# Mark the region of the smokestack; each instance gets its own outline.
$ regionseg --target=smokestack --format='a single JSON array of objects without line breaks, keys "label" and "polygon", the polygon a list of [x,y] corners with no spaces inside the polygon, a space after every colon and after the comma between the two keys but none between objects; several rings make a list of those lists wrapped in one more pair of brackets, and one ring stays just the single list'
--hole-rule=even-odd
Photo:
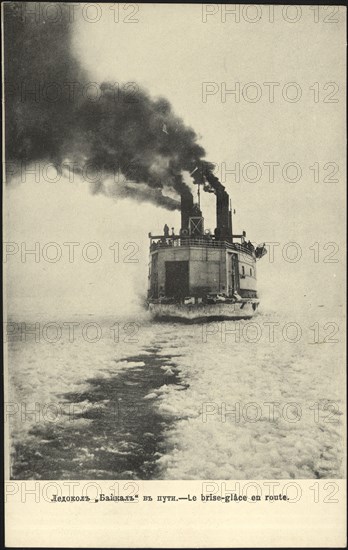
[{"label": "smokestack", "polygon": [[231,199],[229,202],[229,228],[230,242],[233,243],[233,234],[232,217],[232,208]]},{"label": "smokestack", "polygon": [[229,196],[224,187],[216,176],[211,171],[209,163],[205,162],[204,164],[205,168],[204,176],[209,185],[208,192],[211,188],[216,196],[216,211],[217,225],[215,235],[218,240],[225,241],[232,243],[232,214],[230,208],[230,201]]},{"label": "smokestack", "polygon": [[229,196],[227,192],[223,189],[218,189],[216,192],[216,198],[217,196],[216,205],[217,229],[218,230],[219,240],[223,241],[232,242],[232,235],[229,204]]},{"label": "smokestack", "polygon": [[193,200],[193,196],[189,189],[185,188],[181,192],[181,230],[189,230],[189,220],[193,207],[194,202]]}]

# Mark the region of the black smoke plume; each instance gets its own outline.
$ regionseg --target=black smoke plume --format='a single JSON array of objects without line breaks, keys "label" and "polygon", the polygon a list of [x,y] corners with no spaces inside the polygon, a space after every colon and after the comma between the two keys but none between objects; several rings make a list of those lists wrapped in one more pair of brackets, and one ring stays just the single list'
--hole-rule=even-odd
[{"label": "black smoke plume", "polygon": [[[71,42],[72,26],[67,4],[63,3],[57,8],[58,17],[52,17],[52,6],[59,6],[55,3],[9,2],[4,5],[5,118],[6,163],[30,164],[35,161],[46,161],[61,165],[66,161],[77,166],[77,171],[83,172],[83,166],[90,164],[92,171],[101,171],[101,176],[93,186],[93,193],[105,193],[111,196],[133,197],[138,200],[149,201],[169,209],[180,208],[180,203],[162,192],[168,188],[175,195],[179,195],[186,186],[182,176],[183,171],[191,172],[197,165],[205,167],[192,176],[196,184],[206,181],[210,165],[204,161],[205,151],[197,142],[197,134],[175,115],[169,102],[163,98],[153,98],[134,83],[121,86],[106,82],[99,86],[95,98],[91,100],[90,78],[73,55]],[[120,182],[119,174],[126,176]],[[214,182],[209,182],[210,186],[215,189]]]}]

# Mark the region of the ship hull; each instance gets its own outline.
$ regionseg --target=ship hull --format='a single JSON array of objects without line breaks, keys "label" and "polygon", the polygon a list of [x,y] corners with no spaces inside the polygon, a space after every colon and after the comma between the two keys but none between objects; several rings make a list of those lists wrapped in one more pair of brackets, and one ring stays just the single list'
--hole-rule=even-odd
[{"label": "ship hull", "polygon": [[240,302],[230,303],[204,304],[187,304],[189,305],[179,304],[149,303],[148,305],[150,313],[154,319],[167,320],[173,320],[185,322],[192,322],[206,320],[231,320],[250,319],[256,313],[259,302],[258,300],[244,300]]}]

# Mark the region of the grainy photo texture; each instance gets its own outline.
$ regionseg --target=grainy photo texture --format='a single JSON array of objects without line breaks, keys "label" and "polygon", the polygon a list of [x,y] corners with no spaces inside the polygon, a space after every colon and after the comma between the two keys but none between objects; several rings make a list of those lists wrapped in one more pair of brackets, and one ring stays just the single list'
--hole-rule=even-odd
[{"label": "grainy photo texture", "polygon": [[214,480],[332,480],[345,478],[344,430],[345,426],[344,322],[345,318],[345,9],[341,6],[214,4],[114,4],[35,2],[6,2],[3,6],[4,85],[4,268],[6,377],[5,381],[6,479],[10,481],[79,480],[170,481]]}]

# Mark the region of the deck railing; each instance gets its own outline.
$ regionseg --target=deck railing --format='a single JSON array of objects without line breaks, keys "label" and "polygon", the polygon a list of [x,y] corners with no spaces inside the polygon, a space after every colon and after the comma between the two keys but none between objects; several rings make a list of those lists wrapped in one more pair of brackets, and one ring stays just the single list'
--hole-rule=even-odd
[{"label": "deck railing", "polygon": [[249,255],[253,255],[253,251],[248,246],[237,243],[230,243],[226,241],[219,241],[201,238],[172,238],[164,238],[157,242],[151,241],[151,252],[160,248],[192,247],[215,249],[223,249],[228,248],[232,250],[240,251]]}]

